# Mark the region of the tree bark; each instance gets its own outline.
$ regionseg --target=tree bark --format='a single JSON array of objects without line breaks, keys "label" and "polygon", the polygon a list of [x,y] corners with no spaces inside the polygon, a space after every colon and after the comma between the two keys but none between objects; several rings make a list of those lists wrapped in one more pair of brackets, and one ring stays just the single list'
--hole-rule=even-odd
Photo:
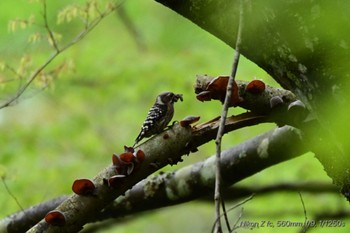
[{"label": "tree bark", "polygon": [[[314,152],[328,174],[338,186],[347,199],[350,200],[350,150],[346,137],[349,126],[348,120],[344,116],[344,106],[348,106],[349,69],[348,60],[350,53],[350,28],[349,1],[311,1],[291,0],[287,1],[271,0],[258,0],[250,1],[246,0],[244,4],[244,23],[240,53],[268,72],[283,88],[290,90],[304,102],[316,120],[311,124],[306,124],[301,127],[306,136],[306,143]],[[234,48],[237,34],[239,10],[239,0],[156,0],[190,20]]]}]

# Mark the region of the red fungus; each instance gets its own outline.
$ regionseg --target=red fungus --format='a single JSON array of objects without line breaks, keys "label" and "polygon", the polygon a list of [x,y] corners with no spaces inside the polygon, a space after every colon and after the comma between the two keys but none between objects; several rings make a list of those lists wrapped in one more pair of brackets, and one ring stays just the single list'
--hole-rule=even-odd
[{"label": "red fungus", "polygon": [[134,149],[135,148],[131,147],[124,146],[124,152],[127,152],[134,153]]},{"label": "red fungus", "polygon": [[[205,81],[208,82],[206,85],[202,85],[200,89],[196,89],[196,94],[197,92],[196,98],[201,101],[209,101],[213,99],[218,100],[220,100],[223,104],[225,99],[229,76],[219,76],[214,78],[210,81]],[[230,106],[237,106],[242,100],[239,95],[238,92],[238,86],[236,82],[234,82],[232,90],[232,94],[230,102]]]},{"label": "red fungus", "polygon": [[210,82],[207,87],[207,90],[216,92],[220,92],[225,91],[226,93],[226,90],[228,83],[229,76],[219,76],[210,81]]},{"label": "red fungus", "polygon": [[247,85],[245,89],[249,92],[253,94],[260,94],[265,90],[266,86],[264,82],[260,80],[254,80],[247,84]]},{"label": "red fungus", "polygon": [[122,163],[122,162],[119,157],[115,154],[113,154],[112,157],[112,161],[113,165],[118,166]]},{"label": "red fungus", "polygon": [[[218,76],[218,77],[214,79],[208,84],[207,89],[207,90],[211,92],[212,99],[216,99],[222,101],[220,102],[224,103],[226,94],[229,77],[230,76]],[[242,101],[238,93],[238,86],[236,82],[234,81],[232,89],[232,93],[230,102],[229,106],[236,106]]]},{"label": "red fungus", "polygon": [[136,153],[136,158],[138,162],[140,162],[144,161],[145,157],[145,153],[141,150],[138,150]]},{"label": "red fungus", "polygon": [[211,92],[209,91],[204,91],[200,92],[200,93],[196,95],[196,97],[198,100],[203,102],[204,101],[210,101],[211,99]]},{"label": "red fungus", "polygon": [[64,215],[61,211],[55,210],[48,212],[45,217],[45,221],[49,224],[55,226],[64,226],[66,222],[65,216]]},{"label": "red fungus", "polygon": [[130,163],[132,162],[134,158],[133,153],[129,152],[125,152],[121,154],[120,155],[119,157],[123,162]]},{"label": "red fungus", "polygon": [[96,188],[94,184],[91,180],[87,179],[77,179],[79,180],[75,180],[72,186],[72,191],[78,195],[89,195],[93,193],[95,189]]},{"label": "red fungus", "polygon": [[184,118],[184,119],[180,121],[180,125],[183,127],[186,127],[193,123],[197,122],[200,118],[200,116],[188,116]]}]

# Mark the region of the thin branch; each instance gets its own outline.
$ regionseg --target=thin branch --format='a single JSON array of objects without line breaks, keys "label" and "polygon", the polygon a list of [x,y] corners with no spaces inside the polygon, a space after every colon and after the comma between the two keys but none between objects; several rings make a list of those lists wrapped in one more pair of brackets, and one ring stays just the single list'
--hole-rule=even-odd
[{"label": "thin branch", "polygon": [[99,17],[91,21],[85,29],[84,31],[83,31],[79,34],[70,42],[63,46],[60,51],[62,52],[80,41],[81,40],[91,31],[99,24],[101,20],[102,20],[112,12],[118,8],[122,3],[120,3],[114,8],[110,9],[110,10],[100,14]]},{"label": "thin branch", "polygon": [[[252,195],[239,203],[228,209],[228,212],[237,208],[240,206],[244,205],[245,204],[253,199],[255,195],[253,193]],[[216,219],[214,225],[213,223],[212,231],[210,232],[214,232],[215,228],[215,226],[219,220],[220,219]],[[231,230],[230,228],[229,232],[231,232],[235,229]],[[221,217],[225,214],[223,214],[219,217]]]},{"label": "thin branch", "polygon": [[[215,224],[215,233],[221,233],[222,231],[221,223],[220,218],[220,203],[222,202],[221,197],[220,191],[221,183],[221,173],[220,169],[221,157],[221,140],[224,133],[225,122],[227,115],[228,110],[231,99],[232,91],[235,80],[235,78],[239,61],[240,53],[241,37],[243,25],[243,1],[241,0],[240,3],[239,13],[240,13],[238,26],[238,30],[236,44],[231,74],[228,81],[227,89],[221,117],[220,121],[220,125],[215,143],[216,143],[216,169],[215,192],[214,197],[215,203],[215,207],[216,217],[218,221]],[[227,225],[230,232],[230,227],[228,222]],[[226,221],[228,216],[225,216]],[[224,203],[222,203],[222,204],[224,208]]]},{"label": "thin branch", "polygon": [[228,230],[228,232],[231,232],[232,231],[231,228],[229,220],[227,214],[225,203],[225,201],[222,196],[220,196],[221,202],[221,207],[223,212],[222,216],[224,216],[224,221],[225,219],[226,226]]},{"label": "thin branch", "polygon": [[4,177],[5,176],[1,176],[1,179],[4,186],[7,192],[13,199],[21,210],[23,211],[24,210],[22,206],[15,195],[13,194],[7,185]]},{"label": "thin branch", "polygon": [[[302,204],[304,216],[305,218],[304,219],[304,223],[307,223],[308,218],[307,217],[307,213],[305,205],[301,192],[299,191],[298,193]],[[306,227],[304,232],[305,233],[306,231]]]},{"label": "thin branch", "polygon": [[47,59],[45,63],[40,66],[31,76],[27,82],[22,86],[12,98],[2,105],[1,104],[0,109],[6,107],[10,106],[18,100],[19,98],[26,90],[40,73],[41,72],[57,57],[59,53],[55,52]]},{"label": "thin branch", "polygon": [[9,70],[10,71],[16,76],[20,79],[21,79],[21,80],[25,78],[19,73],[11,66],[7,64],[5,64],[5,69]]},{"label": "thin branch", "polygon": [[242,206],[240,213],[239,211],[239,215],[236,220],[233,227],[232,232],[236,231],[234,230],[237,229],[239,228],[238,224],[242,218],[243,217],[243,213],[244,209]]},{"label": "thin branch", "polygon": [[51,41],[52,45],[57,53],[61,52],[58,46],[57,41],[49,25],[47,15],[47,7],[46,0],[44,0],[42,1],[43,7],[43,12],[44,26],[46,29],[48,33],[50,41]]}]

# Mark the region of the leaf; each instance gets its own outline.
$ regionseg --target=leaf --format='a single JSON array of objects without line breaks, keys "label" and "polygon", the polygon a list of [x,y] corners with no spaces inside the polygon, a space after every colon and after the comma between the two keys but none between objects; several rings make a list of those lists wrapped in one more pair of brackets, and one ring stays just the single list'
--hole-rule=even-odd
[{"label": "leaf", "polygon": [[41,41],[42,39],[42,34],[38,32],[36,32],[32,34],[28,37],[28,43],[30,43],[34,44]]},{"label": "leaf", "polygon": [[60,24],[65,22],[69,22],[71,21],[78,16],[79,8],[77,5],[74,4],[66,6],[63,10],[62,10],[58,13],[57,18],[57,24]]},{"label": "leaf", "polygon": [[[49,35],[47,35],[47,39],[50,45],[53,46],[54,46],[54,44],[56,41],[56,43],[62,39],[62,34],[56,33],[57,32],[52,32],[53,38]],[[54,39],[55,41],[53,41]]]},{"label": "leaf", "polygon": [[10,20],[8,24],[8,31],[11,32],[15,32],[17,28],[17,21],[15,20]]},{"label": "leaf", "polygon": [[19,68],[18,66],[17,72],[20,76],[21,75],[25,74],[28,70],[32,62],[32,59],[30,55],[26,54],[25,54],[21,57],[20,61]]}]

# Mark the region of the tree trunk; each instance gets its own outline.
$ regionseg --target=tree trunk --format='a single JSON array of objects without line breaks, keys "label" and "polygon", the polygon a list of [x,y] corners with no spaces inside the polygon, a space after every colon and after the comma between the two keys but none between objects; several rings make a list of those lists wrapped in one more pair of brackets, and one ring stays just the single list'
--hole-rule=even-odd
[{"label": "tree trunk", "polygon": [[[350,53],[350,15],[348,11],[350,5],[350,1],[333,1],[291,0],[287,1],[273,0],[263,0],[243,1],[244,22],[242,36],[241,54],[248,58],[269,73],[280,85],[296,94],[306,105],[313,121],[303,122],[300,127],[306,135],[306,144],[314,152],[328,174],[338,186],[349,201],[350,199],[350,159],[347,138],[349,126],[344,106],[348,106],[349,68],[348,61]],[[156,0],[182,15],[234,48],[236,39],[239,18],[240,0]]]}]

